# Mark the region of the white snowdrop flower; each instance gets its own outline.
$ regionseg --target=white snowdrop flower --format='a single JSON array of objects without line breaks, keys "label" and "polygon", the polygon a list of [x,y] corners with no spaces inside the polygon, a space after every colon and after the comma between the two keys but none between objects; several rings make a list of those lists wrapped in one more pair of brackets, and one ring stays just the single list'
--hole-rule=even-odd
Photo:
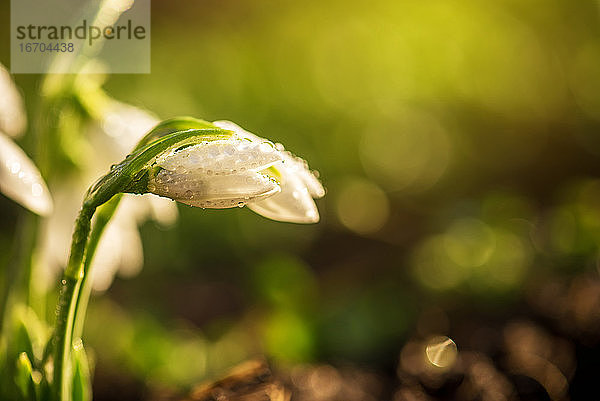
[{"label": "white snowdrop flower", "polygon": [[26,127],[26,117],[22,99],[8,71],[0,64],[0,191],[21,205],[40,215],[48,215],[52,210],[52,201],[46,184],[34,164],[27,156],[22,149],[4,134],[15,137],[23,133]]},{"label": "white snowdrop flower", "polygon": [[282,161],[282,155],[276,151],[273,144],[265,140],[261,142],[253,142],[247,139],[235,137],[228,139],[209,141],[179,149],[173,149],[157,157],[156,164],[159,168],[158,172],[152,174],[147,187],[150,192],[193,206],[208,208],[219,208],[242,207],[247,203],[268,197],[280,191],[279,183],[269,175],[259,172]]},{"label": "white snowdrop flower", "polygon": [[[255,212],[263,216],[274,220],[299,223],[315,223],[319,221],[319,214],[313,199],[325,196],[325,190],[315,174],[309,169],[306,161],[285,150],[282,144],[275,144],[276,150],[281,157],[281,161],[273,165],[271,171],[266,171],[267,174],[276,176],[282,191],[264,199],[259,199],[248,203],[248,207]],[[249,139],[255,143],[259,143],[265,140],[247,131],[230,121],[216,121],[212,123],[220,128],[234,131],[239,137]]]},{"label": "white snowdrop flower", "polygon": [[0,133],[0,191],[18,203],[35,213],[41,215],[47,215],[51,213],[53,206],[51,197],[47,187],[39,172],[33,163],[22,150],[10,139]]},{"label": "white snowdrop flower", "polygon": [[23,133],[26,127],[26,115],[22,99],[17,88],[12,80],[9,72],[0,64],[0,130],[9,136],[13,137],[17,137]]}]

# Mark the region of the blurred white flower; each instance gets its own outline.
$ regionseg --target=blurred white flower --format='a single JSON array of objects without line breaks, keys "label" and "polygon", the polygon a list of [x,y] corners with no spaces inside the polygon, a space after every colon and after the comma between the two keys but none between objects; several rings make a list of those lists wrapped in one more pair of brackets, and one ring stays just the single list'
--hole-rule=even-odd
[{"label": "blurred white flower", "polygon": [[26,127],[26,118],[22,100],[15,85],[6,69],[0,63],[0,191],[4,194],[31,211],[40,215],[48,215],[52,210],[53,204],[47,187],[38,170],[22,149],[4,134],[14,137],[21,135]]},{"label": "blurred white flower", "polygon": [[320,219],[313,197],[322,197],[325,192],[320,182],[309,169],[306,162],[285,151],[281,144],[274,145],[269,141],[244,130],[232,122],[218,121],[213,125],[235,132],[231,139],[210,141],[179,149],[171,150],[157,158],[156,163],[161,169],[150,177],[148,188],[150,192],[194,206],[209,208],[224,208],[247,205],[254,211],[270,219],[300,223],[314,223]]},{"label": "blurred white flower", "polygon": [[[255,212],[263,216],[274,220],[299,223],[315,223],[319,221],[319,214],[313,198],[320,198],[325,195],[325,191],[315,172],[310,170],[306,161],[285,150],[282,144],[277,143],[275,146],[282,159],[279,163],[273,164],[281,191],[267,198],[258,200],[248,203],[248,207]],[[261,142],[265,140],[247,131],[230,121],[216,121],[212,123],[221,128],[233,131],[240,137],[249,139],[254,142]],[[265,171],[266,174],[273,175],[271,171]]]},{"label": "blurred white flower", "polygon": [[[80,207],[82,197],[90,183],[106,172],[106,167],[122,160],[145,134],[159,122],[155,116],[134,106],[111,100],[101,115],[101,120],[91,125],[86,137],[94,151],[85,160],[85,167],[78,178],[64,181],[53,189],[56,201],[61,207],[46,222],[44,241],[41,247],[42,258],[46,265],[47,283],[54,283],[54,278],[66,264],[72,232],[72,227]],[[175,203],[169,200],[152,196],[142,196],[124,195],[114,216],[107,225],[105,234],[101,238],[92,265],[94,290],[108,289],[116,273],[122,276],[131,276],[139,272],[143,264],[143,254],[142,243],[137,227],[148,219],[152,219],[162,226],[172,225],[177,219],[177,209]]]},{"label": "blurred white flower", "polygon": [[13,81],[8,71],[0,64],[0,130],[9,136],[14,137],[18,137],[25,131],[26,125],[26,115],[23,102],[18,90]]},{"label": "blurred white flower", "polygon": [[44,216],[50,214],[53,208],[53,204],[47,187],[39,172],[33,163],[21,149],[10,139],[0,133],[0,191],[4,194],[23,206],[35,213]]},{"label": "blurred white flower", "polygon": [[[131,151],[142,137],[159,122],[158,118],[152,114],[146,111],[131,105],[117,101],[111,100],[105,107],[99,126],[104,134],[114,142],[113,148],[116,145],[118,153],[112,150],[110,157],[121,157]],[[119,160],[111,160],[114,162]]]}]

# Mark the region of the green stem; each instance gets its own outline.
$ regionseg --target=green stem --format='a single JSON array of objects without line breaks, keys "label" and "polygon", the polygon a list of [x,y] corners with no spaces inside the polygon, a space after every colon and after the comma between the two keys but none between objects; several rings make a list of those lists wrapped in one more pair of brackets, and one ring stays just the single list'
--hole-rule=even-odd
[{"label": "green stem", "polygon": [[91,219],[95,211],[95,207],[84,203],[75,224],[69,260],[63,276],[56,313],[56,321],[53,342],[54,367],[53,390],[55,401],[70,401],[71,376],[72,372],[71,365],[71,351],[73,343],[73,325],[79,290],[83,277],[83,263],[86,246],[91,227]]},{"label": "green stem", "polygon": [[77,299],[74,324],[73,329],[73,340],[81,337],[86,316],[86,312],[91,292],[92,284],[93,272],[91,268],[94,255],[101,237],[108,223],[114,214],[121,200],[121,193],[112,198],[109,202],[99,208],[96,214],[94,223],[87,246],[83,268],[83,276]]}]

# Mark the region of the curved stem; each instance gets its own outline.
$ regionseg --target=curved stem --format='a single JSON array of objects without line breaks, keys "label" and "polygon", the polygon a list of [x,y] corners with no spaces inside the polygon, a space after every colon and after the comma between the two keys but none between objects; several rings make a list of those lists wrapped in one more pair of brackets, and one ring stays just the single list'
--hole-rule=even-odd
[{"label": "curved stem", "polygon": [[83,276],[83,261],[87,242],[91,227],[91,220],[96,208],[84,203],[75,224],[69,260],[63,276],[56,313],[56,319],[53,342],[54,369],[53,388],[54,400],[59,401],[69,401],[71,384],[71,355],[73,327],[77,302],[77,297]]},{"label": "curved stem", "polygon": [[88,242],[83,267],[83,276],[77,297],[74,322],[73,327],[73,339],[81,337],[86,316],[86,312],[91,292],[93,273],[91,269],[91,264],[101,237],[108,223],[114,214],[121,200],[121,194],[118,194],[105,204],[98,209]]}]

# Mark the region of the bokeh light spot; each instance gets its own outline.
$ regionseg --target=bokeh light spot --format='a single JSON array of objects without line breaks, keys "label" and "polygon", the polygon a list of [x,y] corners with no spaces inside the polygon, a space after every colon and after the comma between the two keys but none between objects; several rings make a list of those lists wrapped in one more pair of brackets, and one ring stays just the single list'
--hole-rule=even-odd
[{"label": "bokeh light spot", "polygon": [[493,231],[484,223],[478,219],[468,218],[458,220],[452,225],[444,236],[444,241],[445,249],[449,257],[457,264],[464,267],[475,267],[480,266],[487,262],[495,249],[496,241]]},{"label": "bokeh light spot", "polygon": [[368,174],[383,186],[391,190],[400,190],[416,192],[427,189],[436,183],[447,168],[450,158],[450,145],[447,133],[437,120],[425,113],[414,111],[406,111],[398,116],[398,120],[392,122],[380,121],[375,122],[364,134],[360,148],[361,160]]},{"label": "bokeh light spot", "polygon": [[444,248],[444,237],[440,235],[430,238],[418,247],[414,255],[412,264],[416,277],[423,285],[436,290],[445,290],[455,287],[464,281],[468,275],[468,270],[451,261],[448,257]]},{"label": "bokeh light spot", "polygon": [[449,368],[455,363],[458,353],[456,344],[450,338],[443,336],[436,336],[429,340],[425,348],[425,353],[428,361],[433,365],[440,368]]},{"label": "bokeh light spot", "polygon": [[387,196],[378,186],[373,183],[363,179],[356,178],[348,181],[341,191],[337,200],[337,211],[338,217],[341,222],[346,228],[359,234],[371,234],[380,230],[386,222],[389,216],[389,202]]}]

